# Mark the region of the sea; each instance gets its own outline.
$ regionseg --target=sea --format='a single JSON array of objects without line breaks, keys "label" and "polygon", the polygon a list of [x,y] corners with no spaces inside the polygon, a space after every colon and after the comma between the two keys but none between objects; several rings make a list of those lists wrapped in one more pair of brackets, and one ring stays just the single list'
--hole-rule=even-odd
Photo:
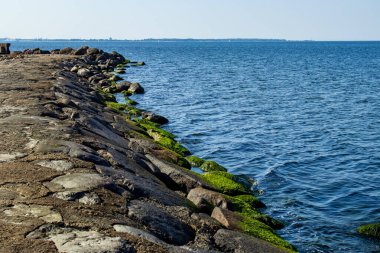
[{"label": "sea", "polygon": [[77,48],[83,45],[121,53],[128,59],[146,62],[146,66],[129,68],[123,77],[127,80],[141,83],[147,93],[131,97],[139,103],[138,107],[155,112],[168,118],[170,122],[165,128],[177,135],[179,141],[195,155],[216,161],[226,167],[231,173],[248,175],[257,181],[256,191],[268,207],[262,211],[282,221],[287,225],[277,233],[293,244],[301,252],[380,252],[380,241],[362,237],[354,231],[360,225],[380,221],[380,42],[307,42],[265,41],[259,42],[237,41],[59,41],[12,41],[11,51],[32,48],[51,49],[69,47]]}]

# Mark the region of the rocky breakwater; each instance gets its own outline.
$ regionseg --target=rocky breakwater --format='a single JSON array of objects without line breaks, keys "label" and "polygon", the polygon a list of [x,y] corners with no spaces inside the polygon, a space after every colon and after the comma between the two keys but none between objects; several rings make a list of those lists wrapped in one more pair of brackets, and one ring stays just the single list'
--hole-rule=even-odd
[{"label": "rocky breakwater", "polygon": [[[227,173],[226,169],[214,162],[191,156],[189,151],[175,140],[175,136],[159,127],[167,122],[167,118],[136,108],[134,101],[128,98],[132,94],[145,92],[141,85],[121,80],[117,73],[124,73],[126,67],[145,65],[137,62],[132,63],[116,52],[107,53],[95,48],[83,47],[77,50],[69,48],[50,51],[35,49],[0,57],[0,252],[7,252],[295,252],[294,248],[276,234],[275,229],[282,228],[282,224],[258,210],[266,206],[253,196],[247,179]],[[114,93],[123,93],[127,98],[127,104],[116,103]],[[190,171],[190,167],[199,167],[206,173],[200,174]]]}]

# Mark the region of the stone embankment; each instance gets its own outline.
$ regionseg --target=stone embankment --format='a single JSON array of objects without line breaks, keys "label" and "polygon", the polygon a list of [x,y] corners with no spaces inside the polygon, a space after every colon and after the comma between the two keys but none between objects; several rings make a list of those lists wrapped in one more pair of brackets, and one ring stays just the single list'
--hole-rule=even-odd
[{"label": "stone embankment", "polygon": [[[48,51],[38,49],[13,52],[8,56],[0,56],[0,252],[269,252],[293,252],[294,248],[275,233],[275,229],[281,228],[282,224],[258,210],[266,206],[253,196],[247,179],[227,173],[226,169],[216,163],[191,156],[189,151],[175,140],[175,136],[159,127],[169,121],[164,117],[136,108],[136,102],[128,98],[132,94],[145,92],[141,85],[121,80],[117,73],[124,74],[127,67],[145,65],[138,62],[130,62],[117,52],[107,53],[95,48],[82,47],[76,51],[70,48]],[[115,101],[114,92],[126,95],[127,104],[120,104]],[[190,170],[192,166],[201,168],[206,172],[201,175]]]}]

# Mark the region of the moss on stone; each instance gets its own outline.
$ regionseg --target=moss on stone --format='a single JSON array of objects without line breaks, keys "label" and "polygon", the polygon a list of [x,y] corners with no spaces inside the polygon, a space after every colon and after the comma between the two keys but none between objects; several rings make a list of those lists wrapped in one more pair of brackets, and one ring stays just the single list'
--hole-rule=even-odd
[{"label": "moss on stone", "polygon": [[200,168],[201,166],[205,161],[205,160],[196,156],[189,156],[185,158],[187,159],[186,160],[190,163],[192,167],[195,167]]},{"label": "moss on stone", "polygon": [[240,195],[233,197],[236,201],[237,200],[247,203],[251,208],[262,208],[266,207],[265,204],[258,199],[254,196],[252,195],[246,194],[244,195]]},{"label": "moss on stone", "polygon": [[99,96],[101,96],[103,102],[108,101],[115,102],[116,100],[115,96],[112,94],[108,92],[103,89],[100,89],[96,92],[98,92]]},{"label": "moss on stone", "polygon": [[164,135],[161,134],[151,129],[147,131],[147,132],[155,141],[164,147],[165,147],[183,156],[190,154],[189,150],[184,147],[179,143],[173,139]]},{"label": "moss on stone", "polygon": [[115,73],[120,74],[124,74],[127,72],[123,69],[118,69],[114,71]]},{"label": "moss on stone", "polygon": [[357,229],[357,232],[363,235],[370,236],[370,237],[379,238],[380,240],[380,223],[376,223],[374,224],[369,224],[361,226]]},{"label": "moss on stone", "polygon": [[128,105],[118,103],[116,102],[106,101],[105,103],[107,107],[108,107],[116,111],[121,112],[125,110],[126,110],[126,106]]},{"label": "moss on stone", "polygon": [[126,98],[126,103],[130,105],[136,105],[139,104],[135,101],[127,97]]},{"label": "moss on stone", "polygon": [[230,195],[237,195],[246,194],[250,192],[242,185],[234,181],[234,175],[230,174],[231,173],[216,171],[211,171],[213,172],[208,172],[201,175],[199,176],[205,181],[212,186],[218,191],[225,194]]},{"label": "moss on stone", "polygon": [[240,229],[245,233],[261,239],[269,242],[289,252],[296,252],[295,248],[289,243],[277,235],[273,229],[261,222],[250,217],[243,216],[243,220],[240,224]]},{"label": "moss on stone", "polygon": [[211,160],[209,161],[205,161],[200,167],[203,171],[207,172],[212,171],[222,171],[226,172],[228,170],[216,162]]},{"label": "moss on stone", "polygon": [[177,137],[173,134],[159,127],[159,125],[148,120],[144,119],[138,119],[136,120],[139,126],[143,128],[143,129],[147,131],[150,130],[154,130],[152,131],[157,132],[161,135],[173,139]]},{"label": "moss on stone", "polygon": [[[267,215],[263,214],[256,210],[254,206],[252,204],[253,201],[258,201],[254,196],[248,195],[239,195],[241,196],[231,197],[226,197],[231,201],[232,205],[232,210],[237,212],[241,214],[243,216],[248,218],[252,218],[260,221],[264,223],[274,229],[280,229],[284,227],[283,223]],[[255,202],[256,205],[259,202]]]}]

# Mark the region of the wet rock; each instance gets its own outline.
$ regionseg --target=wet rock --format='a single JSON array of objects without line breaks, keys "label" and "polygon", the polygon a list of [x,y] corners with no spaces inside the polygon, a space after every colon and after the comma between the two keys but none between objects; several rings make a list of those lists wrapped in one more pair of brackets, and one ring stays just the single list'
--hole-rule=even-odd
[{"label": "wet rock", "polygon": [[116,230],[115,231],[122,233],[127,233],[133,236],[137,237],[142,238],[153,243],[164,246],[169,246],[168,244],[163,241],[159,239],[155,236],[147,232],[140,229],[135,228],[130,226],[124,225],[119,225],[117,224],[112,227]]},{"label": "wet rock", "polygon": [[150,203],[145,202],[137,200],[132,200],[128,206],[128,216],[143,223],[155,235],[162,240],[168,243],[176,245],[183,245],[189,242],[194,238],[195,234],[192,228],[188,225],[177,218],[164,211],[160,208]]},{"label": "wet rock", "polygon": [[73,168],[73,164],[70,162],[66,160],[44,160],[37,163],[37,165],[38,165],[56,170],[57,171],[65,171],[69,170]]},{"label": "wet rock", "polygon": [[132,83],[129,88],[128,91],[129,92],[133,94],[140,94],[144,93],[144,88],[138,83]]},{"label": "wet rock", "polygon": [[228,170],[216,162],[211,160],[209,161],[205,161],[200,167],[203,171],[207,172],[212,171],[220,171],[225,172]]},{"label": "wet rock", "polygon": [[361,226],[357,229],[357,231],[358,233],[366,236],[370,236],[371,237],[380,239],[380,223],[375,223],[377,224],[369,224]]},{"label": "wet rock", "polygon": [[116,83],[114,88],[114,92],[118,93],[123,91],[127,91],[130,88],[131,84],[131,83],[127,81],[124,81]]},{"label": "wet rock", "polygon": [[284,253],[289,252],[273,245],[263,240],[243,234],[239,232],[224,229],[220,229],[214,236],[215,242],[224,252],[245,253]]},{"label": "wet rock", "polygon": [[195,204],[199,209],[207,212],[211,212],[214,206],[220,207],[225,209],[228,208],[229,203],[228,201],[223,194],[218,193],[213,191],[198,187],[193,189],[188,193],[187,198]]},{"label": "wet rock", "polygon": [[146,111],[142,113],[142,118],[161,125],[163,124],[167,124],[169,121],[168,119],[164,117],[151,112]]}]

